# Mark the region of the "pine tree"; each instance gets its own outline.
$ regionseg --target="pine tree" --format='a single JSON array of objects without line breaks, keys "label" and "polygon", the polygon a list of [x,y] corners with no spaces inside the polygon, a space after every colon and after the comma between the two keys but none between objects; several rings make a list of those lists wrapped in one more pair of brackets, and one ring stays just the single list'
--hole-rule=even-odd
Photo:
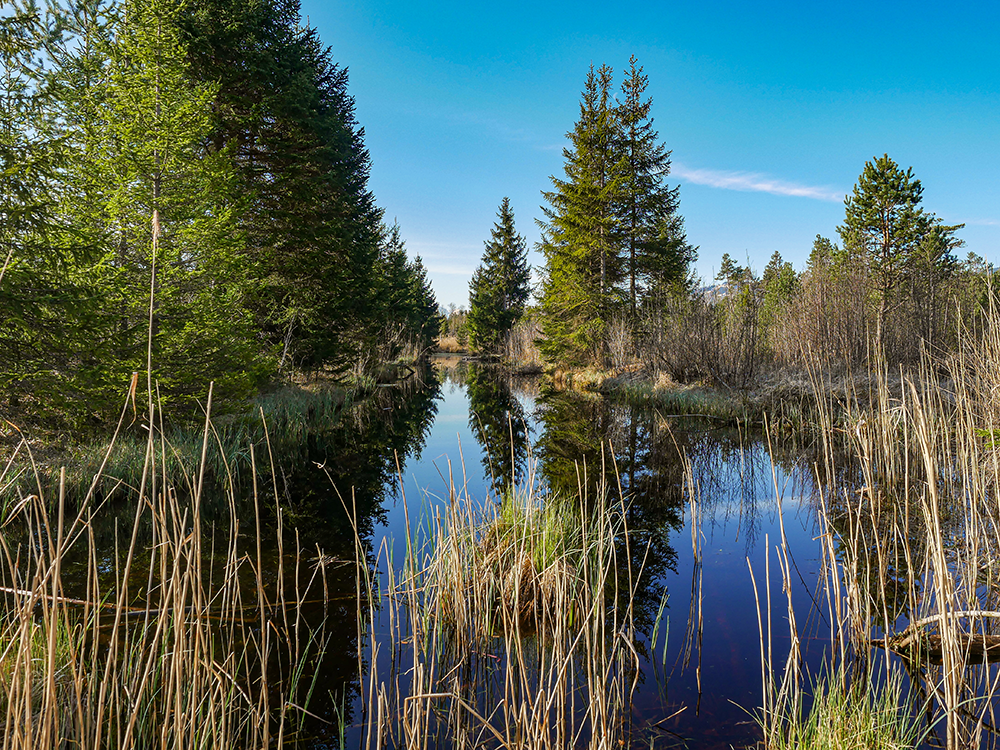
[{"label": "pine tree", "polygon": [[932,345],[937,345],[946,320],[950,317],[941,308],[945,301],[949,283],[957,275],[959,263],[953,252],[966,244],[954,234],[965,225],[945,225],[932,215],[919,241],[906,260],[905,270],[907,290],[913,310],[915,327],[924,341]]},{"label": "pine tree", "polygon": [[845,223],[838,228],[846,252],[859,254],[864,258],[870,275],[877,313],[875,331],[877,346],[883,347],[888,314],[899,302],[899,289],[907,256],[916,247],[926,226],[926,217],[918,206],[922,199],[923,187],[910,168],[904,171],[886,154],[866,163],[852,194],[845,199]]},{"label": "pine tree", "polygon": [[762,295],[760,314],[761,319],[760,324],[765,336],[774,327],[782,312],[795,298],[799,290],[799,279],[790,262],[784,261],[780,253],[775,250],[761,277]]},{"label": "pine tree", "polygon": [[606,65],[595,71],[591,65],[580,106],[580,117],[574,129],[568,136],[571,145],[563,150],[565,179],[551,178],[554,190],[542,193],[549,206],[543,208],[541,249],[547,260],[542,279],[540,309],[544,338],[538,345],[548,360],[576,365],[604,358],[604,331],[620,305],[619,284],[623,274],[621,230],[617,214],[621,199],[624,166],[617,150],[616,117],[611,96],[612,70]]},{"label": "pine tree", "polygon": [[483,352],[495,353],[507,334],[521,317],[530,292],[530,270],[527,260],[527,250],[524,238],[516,233],[513,214],[508,197],[504,197],[497,214],[498,220],[491,231],[491,239],[487,241],[481,263],[474,273],[470,285],[470,305],[468,320],[472,345]]}]

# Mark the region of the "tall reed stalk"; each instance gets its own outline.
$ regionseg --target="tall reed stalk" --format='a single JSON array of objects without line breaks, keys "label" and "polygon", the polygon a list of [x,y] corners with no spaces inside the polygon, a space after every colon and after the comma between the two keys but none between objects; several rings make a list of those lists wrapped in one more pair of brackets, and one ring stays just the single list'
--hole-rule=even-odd
[{"label": "tall reed stalk", "polygon": [[[1,608],[0,613],[0,748],[261,748],[290,746],[304,717],[309,643],[322,644],[324,633],[307,629],[300,614],[310,585],[318,585],[324,573],[320,564],[311,580],[300,571],[301,550],[278,555],[276,571],[263,570],[261,504],[254,485],[254,515],[249,524],[237,517],[233,492],[228,493],[229,520],[215,530],[202,527],[201,512],[205,454],[213,437],[211,423],[205,423],[199,471],[177,486],[161,474],[171,448],[153,422],[131,526],[118,529],[114,550],[100,549],[94,538],[101,515],[111,510],[93,500],[101,475],[94,475],[90,491],[74,508],[67,499],[65,471],[55,498],[41,491],[21,496],[0,533]],[[246,531],[256,535],[256,546],[245,546]],[[113,440],[104,463],[114,455]],[[276,533],[281,539],[280,508]],[[18,448],[30,456],[26,443]]]},{"label": "tall reed stalk", "polygon": [[452,485],[448,504],[426,519],[426,536],[408,535],[406,558],[395,565],[387,546],[379,552],[384,576],[372,578],[359,540],[359,594],[368,593],[369,613],[359,613],[359,637],[367,635],[366,713],[359,745],[369,750],[391,747],[518,748],[617,748],[628,741],[630,705],[639,675],[632,602],[643,553],[629,548],[624,506],[610,503],[608,487],[589,498],[583,490],[572,500],[538,493],[531,471],[524,484],[496,501],[475,502]]},{"label": "tall reed stalk", "polygon": [[[817,697],[814,712],[842,702],[844,710],[862,705],[881,706],[886,689],[900,701],[900,728],[919,716],[925,720],[923,734],[938,735],[946,748],[1000,747],[1000,693],[1000,506],[997,501],[1000,484],[1000,387],[1000,318],[994,308],[981,331],[966,333],[957,353],[941,359],[925,354],[919,368],[894,373],[872,354],[872,379],[856,383],[842,409],[843,419],[826,418],[822,424],[822,459],[816,464],[826,572],[824,591],[832,629],[827,698]],[[785,747],[801,721],[801,675],[791,664],[775,679],[775,663],[765,657],[764,728],[768,747]],[[785,562],[781,565],[786,587],[792,584]],[[779,692],[767,687],[769,678]]]}]

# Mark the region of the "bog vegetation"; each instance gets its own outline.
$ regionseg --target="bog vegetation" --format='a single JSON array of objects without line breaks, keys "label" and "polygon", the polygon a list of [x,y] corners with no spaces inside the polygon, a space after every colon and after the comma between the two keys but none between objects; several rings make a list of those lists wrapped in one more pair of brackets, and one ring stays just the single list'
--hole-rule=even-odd
[{"label": "bog vegetation", "polygon": [[[649,81],[634,56],[616,93],[613,70],[605,65],[588,71],[578,118],[564,149],[564,175],[552,177],[539,224],[544,265],[538,269],[537,302],[520,318],[520,308],[503,300],[520,297],[522,287],[514,259],[522,248],[507,201],[471,288],[469,310],[452,310],[447,329],[458,340],[485,351],[506,353],[515,366],[527,361],[563,370],[639,368],[683,382],[699,381],[737,391],[760,384],[761,376],[782,368],[801,369],[806,356],[819,355],[825,369],[863,366],[874,353],[892,365],[918,362],[922,351],[954,351],[963,330],[981,328],[993,268],[972,252],[963,261],[955,254],[964,244],[957,234],[964,225],[948,225],[922,205],[923,186],[915,174],[883,154],[866,163],[851,194],[845,197],[844,221],[837,229],[839,242],[817,235],[805,268],[798,272],[776,251],[761,273],[724,254],[716,280],[706,285],[692,274],[697,248],[689,244],[680,210],[679,187],[667,185],[672,157],[653,126],[652,100],[644,95]],[[480,320],[497,320],[496,308],[508,311],[489,339],[476,331]]]},{"label": "bog vegetation", "polygon": [[[443,323],[420,258],[408,259],[399,227],[386,224],[367,183],[370,160],[343,71],[300,17],[296,1],[86,0],[43,9],[19,0],[0,19],[0,401],[19,464],[4,462],[0,486],[17,500],[3,508],[0,676],[4,747],[265,747],[290,742],[308,715],[310,654],[326,645],[324,625],[306,624],[307,590],[325,589],[327,556],[283,549],[281,501],[272,510],[278,563],[265,571],[258,481],[278,492],[277,470],[253,451],[274,445],[286,459],[310,440],[299,413],[334,422],[346,403],[333,394],[261,415],[280,417],[276,437],[246,418],[246,403],[281,376],[319,371],[365,379],[396,358],[427,352]],[[803,685],[793,610],[787,663],[772,656],[770,631],[761,622],[762,730],[769,747],[818,746],[868,725],[878,746],[917,742],[924,713],[952,748],[977,746],[994,730],[997,597],[1000,337],[990,267],[974,254],[959,262],[960,232],[923,207],[921,181],[886,155],[868,161],[846,203],[837,241],[817,236],[806,268],[798,273],[776,253],[761,274],[725,255],[715,287],[698,287],[667,150],[653,127],[647,77],[633,57],[617,93],[611,67],[591,68],[564,155],[564,172],[543,195],[540,280],[531,306],[526,247],[504,198],[465,310],[452,311],[445,329],[458,343],[524,367],[639,368],[742,390],[776,367],[799,367],[809,374],[814,405],[831,661],[825,680]],[[354,506],[343,504],[357,543],[356,642],[366,747],[431,746],[445,736],[457,747],[607,747],[630,743],[630,704],[639,676],[634,600],[647,558],[632,547],[627,498],[615,497],[607,466],[593,488],[567,467],[569,493],[542,492],[513,455],[529,437],[514,428],[510,404],[476,427],[509,435],[510,449],[496,460],[495,501],[479,507],[454,489],[445,517],[431,518],[425,545],[409,539],[407,558],[378,580]],[[116,432],[110,448],[67,472],[40,472],[13,422],[81,431],[114,423],[139,425],[141,438]],[[132,527],[112,546],[97,538],[95,518],[123,483],[134,489]],[[205,422],[196,440],[163,421],[190,422],[206,392],[231,416],[217,428]],[[211,529],[201,526],[205,489],[218,492],[230,512]],[[830,374],[860,366],[874,373],[834,391]],[[471,379],[470,400],[497,402],[486,383]],[[382,441],[377,452],[385,464],[396,445]],[[237,505],[248,484],[252,511]],[[374,629],[388,619],[387,643]],[[249,453],[226,454],[240,440]],[[779,568],[793,585],[786,556]]]}]

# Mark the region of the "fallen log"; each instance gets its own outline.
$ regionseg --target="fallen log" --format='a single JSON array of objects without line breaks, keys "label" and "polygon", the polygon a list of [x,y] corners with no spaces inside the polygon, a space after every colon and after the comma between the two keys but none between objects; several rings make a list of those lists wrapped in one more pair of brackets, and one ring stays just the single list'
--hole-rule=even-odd
[{"label": "fallen log", "polygon": [[[901,655],[913,661],[926,661],[935,665],[941,665],[943,661],[942,635],[934,633],[921,633],[917,631],[904,631],[904,633],[883,639],[875,639],[870,642],[873,646],[885,648]],[[966,664],[980,664],[1000,661],[1000,635],[971,634],[967,633],[955,633],[952,637],[957,652]]]},{"label": "fallen log", "polygon": [[[938,633],[927,633],[922,630],[924,626],[949,619],[956,623],[959,619],[1000,618],[1000,612],[978,610],[953,612],[947,618],[942,614],[932,615],[912,623],[901,633],[884,638],[870,640],[873,646],[888,649],[911,660],[918,661],[924,659],[935,665],[940,665],[943,660],[943,645],[942,636]],[[1000,661],[1000,635],[970,633],[960,631],[952,634],[949,638],[957,652],[966,664],[980,664]]]}]

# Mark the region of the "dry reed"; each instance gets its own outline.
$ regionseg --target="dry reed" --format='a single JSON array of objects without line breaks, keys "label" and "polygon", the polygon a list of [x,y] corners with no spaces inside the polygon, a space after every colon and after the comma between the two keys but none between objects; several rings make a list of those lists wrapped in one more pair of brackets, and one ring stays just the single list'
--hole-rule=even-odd
[{"label": "dry reed", "polygon": [[[380,581],[359,576],[359,595],[369,594],[369,613],[359,613],[359,638],[367,636],[366,712],[361,748],[495,747],[520,748],[617,748],[629,738],[630,702],[639,677],[632,600],[642,554],[629,548],[624,507],[608,505],[606,487],[591,499],[582,491],[572,502],[538,494],[531,470],[525,484],[498,502],[477,503],[452,486],[448,504],[429,519],[426,538],[407,536],[408,553],[401,569],[394,568],[386,546],[381,550],[386,571]],[[359,541],[359,572],[370,570],[363,562],[364,547]]]},{"label": "dry reed", "polygon": [[[301,726],[308,689],[305,665],[324,640],[323,630],[311,631],[304,623],[300,606],[310,585],[319,585],[324,574],[321,565],[309,580],[299,566],[300,550],[278,555],[277,570],[265,571],[260,535],[264,533],[255,480],[253,514],[248,530],[237,516],[235,498],[230,491],[228,524],[218,536],[202,526],[201,513],[205,453],[213,436],[211,422],[205,421],[200,469],[179,485],[167,482],[161,473],[170,449],[155,421],[151,427],[132,524],[111,550],[98,548],[95,529],[102,514],[113,511],[93,498],[102,477],[94,475],[90,492],[74,507],[67,501],[64,472],[57,497],[46,497],[42,491],[22,496],[0,532],[0,575],[4,581],[0,629],[0,707],[4,715],[0,739],[1,748],[224,748],[289,746]],[[241,542],[249,530],[257,544],[246,549]],[[113,440],[104,459],[106,464],[116,448]],[[277,539],[281,548],[280,508]]]},{"label": "dry reed", "polygon": [[[1000,317],[991,309],[982,332],[966,332],[958,352],[941,360],[925,354],[918,369],[894,373],[875,357],[871,365],[875,378],[857,384],[843,405],[843,420],[821,409],[822,456],[816,467],[821,492],[816,503],[824,530],[825,593],[831,628],[830,674],[840,683],[826,689],[830,695],[849,695],[842,708],[858,706],[857,695],[884,694],[886,684],[898,693],[901,730],[924,716],[926,728],[909,736],[940,735],[941,744],[950,749],[1000,746],[998,690],[1000,686],[1000,508],[996,502],[1000,482],[1000,456],[996,438],[1000,433]],[[768,747],[786,747],[803,720],[802,675],[794,653],[781,671],[762,646],[765,687],[763,722]],[[777,545],[785,587],[792,585],[782,544]],[[817,401],[822,405],[823,385],[817,376]],[[867,704],[885,706],[878,697]],[[837,701],[817,702],[820,709]],[[762,641],[770,629],[762,624]]]}]

